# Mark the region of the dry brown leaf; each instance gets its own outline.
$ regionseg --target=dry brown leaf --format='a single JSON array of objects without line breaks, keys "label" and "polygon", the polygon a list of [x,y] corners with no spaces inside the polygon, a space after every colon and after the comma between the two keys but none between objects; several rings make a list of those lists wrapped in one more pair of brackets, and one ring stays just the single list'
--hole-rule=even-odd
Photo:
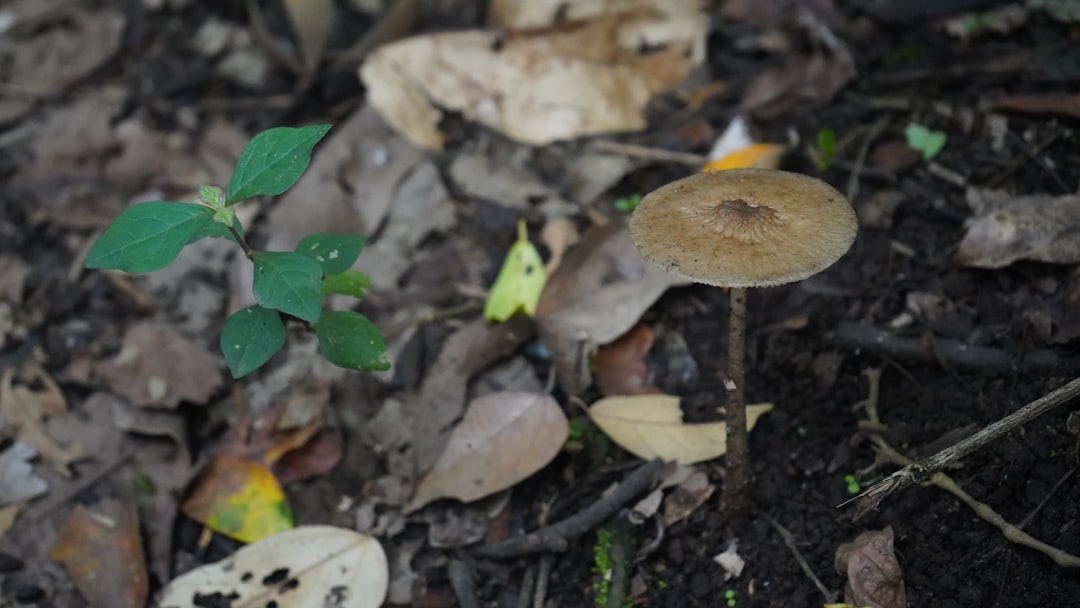
[{"label": "dry brown leaf", "polygon": [[335,4],[333,0],[282,0],[282,5],[287,13],[294,32],[298,40],[302,60],[306,75],[311,75],[315,73],[322,58],[335,17]]},{"label": "dry brown leaf", "polygon": [[130,327],[125,335],[121,350],[114,359],[98,364],[97,373],[115,391],[125,397],[135,405],[146,407],[175,408],[182,400],[197,404],[204,404],[223,386],[219,360],[206,349],[192,342],[165,326],[149,322],[140,322]]},{"label": "dry brown leaf", "polygon": [[663,504],[663,519],[665,526],[670,526],[688,517],[711,497],[716,487],[710,483],[707,476],[702,471],[695,471],[690,476],[679,484],[666,498]]},{"label": "dry brown leaf", "polygon": [[66,401],[61,390],[40,364],[31,362],[18,367],[9,367],[0,379],[0,430],[8,429],[13,431],[17,440],[31,446],[57,470],[66,476],[70,476],[69,465],[85,457],[85,453],[78,441],[65,446],[54,440],[44,427],[44,419],[67,412]]},{"label": "dry brown leaf", "polygon": [[653,332],[645,325],[639,324],[611,343],[601,346],[597,351],[595,358],[596,382],[604,396],[631,395],[657,393],[661,392],[655,386],[646,384],[647,368],[644,358],[648,353],[654,342]]},{"label": "dry brown leaf", "polygon": [[[673,460],[685,465],[717,458],[726,452],[726,424],[722,422],[688,424],[683,422],[678,397],[660,394],[603,398],[589,408],[589,416],[605,434],[624,449],[645,460],[659,457],[667,461]],[[747,425],[751,430],[760,416],[772,409],[772,404],[747,405]]]},{"label": "dry brown leaf", "polygon": [[232,608],[264,608],[271,605],[286,607],[313,606],[348,606],[352,608],[376,608],[382,605],[387,592],[389,573],[385,554],[377,539],[347,529],[329,526],[305,526],[283,532],[243,547],[227,559],[197,568],[172,581],[163,591],[158,605],[162,608],[185,608],[196,605],[196,597],[226,597]]},{"label": "dry brown leaf", "polygon": [[[650,27],[660,29],[671,16],[652,11],[599,18],[563,27],[513,34],[490,31],[454,32],[415,37],[386,45],[373,52],[360,70],[371,104],[396,128],[418,146],[441,150],[444,139],[437,126],[443,114],[436,106],[450,109],[519,141],[535,145],[592,134],[638,130],[645,126],[643,111],[650,98],[678,84],[702,55],[692,50],[701,47],[708,21],[698,12],[690,25],[652,37],[646,35]],[[638,52],[643,42],[665,47],[645,55]]]},{"label": "dry brown leaf", "polygon": [[405,513],[413,512],[436,498],[456,498],[465,502],[476,500],[512,486],[539,470],[558,454],[569,433],[569,424],[559,404],[548,395],[522,392],[500,392],[483,396],[472,401],[460,423],[455,427],[438,461],[419,483],[414,497],[404,509]]},{"label": "dry brown leaf", "polygon": [[105,499],[90,508],[77,503],[66,520],[57,543],[53,548],[50,556],[64,565],[79,591],[90,606],[114,606],[118,608],[140,608],[146,605],[149,584],[140,537],[137,511],[134,503]]},{"label": "dry brown leaf", "polygon": [[894,553],[894,536],[891,525],[882,530],[862,532],[853,542],[843,544],[837,549],[834,564],[838,573],[848,576],[845,587],[845,602],[861,607],[878,608],[907,608],[907,603],[902,571]]},{"label": "dry brown leaf", "polygon": [[968,189],[967,200],[975,215],[967,222],[967,231],[958,248],[953,261],[963,266],[986,268],[1001,268],[1019,260],[1032,260],[1063,264],[1080,262],[1080,241],[1074,237],[1080,228],[1080,195],[1072,194],[1055,197],[1043,194],[1015,197],[1002,191]]},{"label": "dry brown leaf", "polygon": [[644,313],[668,288],[686,282],[642,259],[623,222],[614,220],[606,225],[592,228],[584,234],[580,244],[568,252],[562,264],[549,278],[541,295],[536,314],[541,339],[552,355],[560,385],[570,395],[580,394],[591,382],[588,361],[598,345],[610,343],[635,325]]}]

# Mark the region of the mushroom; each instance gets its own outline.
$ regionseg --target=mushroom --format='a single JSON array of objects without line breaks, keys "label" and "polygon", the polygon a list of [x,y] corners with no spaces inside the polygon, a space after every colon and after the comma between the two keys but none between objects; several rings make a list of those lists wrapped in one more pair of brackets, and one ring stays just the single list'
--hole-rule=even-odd
[{"label": "mushroom", "polygon": [[711,173],[699,173],[665,185],[644,197],[635,209],[628,228],[643,258],[681,277],[698,283],[731,288],[729,335],[726,422],[727,451],[725,462],[726,474],[721,504],[730,521],[738,521],[747,515],[750,475],[744,391],[746,288],[778,285],[802,280],[829,267],[851,247],[857,231],[857,218],[851,205],[840,192],[819,179],[795,173],[763,169],[735,169]]}]

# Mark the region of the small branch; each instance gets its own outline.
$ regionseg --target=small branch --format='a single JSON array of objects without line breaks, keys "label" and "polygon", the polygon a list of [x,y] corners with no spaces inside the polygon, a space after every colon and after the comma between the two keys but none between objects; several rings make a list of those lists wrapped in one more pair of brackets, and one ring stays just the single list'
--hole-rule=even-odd
[{"label": "small branch", "polygon": [[475,581],[471,567],[465,562],[458,559],[451,559],[448,566],[448,577],[455,594],[457,601],[457,605],[463,608],[480,608],[480,604],[476,596]]},{"label": "small branch", "polygon": [[479,547],[476,551],[479,556],[490,558],[504,558],[543,552],[563,552],[569,547],[570,541],[595,528],[643,491],[652,485],[656,473],[664,464],[659,458],[642,465],[623,480],[616,489],[573,516],[529,534],[508,539],[488,545]]},{"label": "small branch", "polygon": [[[933,475],[966,456],[985,447],[1007,433],[1061,404],[1069,401],[1080,394],[1080,377],[1048,394],[1024,406],[1012,414],[993,423],[965,439],[921,461],[901,463],[894,458],[889,458],[895,463],[900,464],[905,467],[870,488],[860,496],[855,498],[860,513],[873,509],[889,494],[929,480]],[[887,446],[881,438],[880,443]]]},{"label": "small branch", "polygon": [[675,162],[699,168],[709,161],[706,156],[638,145],[600,139],[592,142],[591,148],[598,152],[621,155],[648,160],[664,162]]},{"label": "small branch", "polygon": [[828,590],[822,582],[815,574],[806,561],[797,547],[794,537],[787,529],[765,511],[758,511],[776,530],[780,535],[786,545],[792,553],[803,572],[814,584],[823,595],[826,604],[833,604],[836,600],[837,594]]},{"label": "small branch", "polygon": [[[1043,553],[1061,567],[1080,568],[1080,558],[1040,541],[1004,519],[992,507],[975,499],[956,484],[954,480],[939,470],[954,461],[986,445],[1006,432],[1080,393],[1080,378],[1030,403],[1011,415],[987,427],[978,433],[920,462],[916,463],[890,445],[880,433],[874,432],[868,435],[880,459],[905,467],[871,488],[855,499],[859,508],[856,517],[877,505],[887,494],[918,482],[931,484],[952,494],[967,505],[982,519],[998,528],[1007,540]],[[870,394],[864,405],[872,426],[880,427],[877,405],[880,370],[868,370],[867,375],[871,385]]]}]

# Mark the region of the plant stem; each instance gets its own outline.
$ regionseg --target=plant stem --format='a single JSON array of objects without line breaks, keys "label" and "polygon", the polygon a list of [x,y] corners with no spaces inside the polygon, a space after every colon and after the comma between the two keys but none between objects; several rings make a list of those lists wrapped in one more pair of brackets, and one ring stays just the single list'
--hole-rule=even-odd
[{"label": "plant stem", "polygon": [[725,409],[726,427],[726,447],[725,466],[726,474],[721,499],[721,507],[730,527],[737,527],[749,516],[749,495],[751,482],[747,422],[745,406],[745,375],[744,371],[746,314],[747,299],[746,288],[737,287],[730,290],[731,299],[729,329],[728,366],[728,376],[725,382],[728,397]]},{"label": "plant stem", "polygon": [[248,260],[253,259],[253,250],[249,247],[244,239],[235,228],[234,226],[228,225],[227,227],[235,240],[243,250]]}]

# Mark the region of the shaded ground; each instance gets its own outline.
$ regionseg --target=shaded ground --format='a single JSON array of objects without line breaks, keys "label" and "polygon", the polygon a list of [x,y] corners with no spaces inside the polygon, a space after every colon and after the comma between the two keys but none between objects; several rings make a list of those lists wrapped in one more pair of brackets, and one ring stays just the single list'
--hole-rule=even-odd
[{"label": "shaded ground", "polygon": [[[926,456],[1072,379],[1076,375],[1080,288],[1073,266],[1023,261],[995,271],[959,267],[952,261],[968,215],[964,185],[998,188],[1014,194],[1070,194],[1080,182],[1075,111],[1007,115],[1007,133],[995,144],[989,103],[1006,94],[1074,90],[1080,75],[1067,51],[1076,29],[1035,12],[1021,28],[964,42],[948,36],[924,15],[897,24],[849,11],[847,34],[859,75],[830,101],[800,102],[755,122],[768,141],[784,141],[793,130],[806,142],[827,126],[842,140],[834,163],[822,173],[797,148],[782,167],[819,175],[854,198],[864,223],[853,249],[831,269],[801,284],[751,291],[747,400],[777,405],[752,432],[756,515],[735,537],[747,566],[741,577],[726,582],[713,557],[730,542],[713,498],[649,547],[653,529],[635,530],[633,552],[650,547],[633,566],[638,606],[718,606],[731,590],[739,606],[815,606],[827,603],[763,513],[787,528],[810,569],[841,599],[844,581],[832,565],[836,548],[864,531],[892,526],[910,606],[1080,606],[1080,573],[1059,568],[1043,555],[1015,546],[951,495],[923,486],[892,496],[861,520],[839,505],[850,497],[845,476],[855,475],[864,488],[894,468],[872,469],[873,451],[856,437],[863,414],[852,407],[867,397],[866,368],[883,368],[879,409],[889,443],[913,457]],[[256,92],[220,78],[188,54],[187,41],[208,10],[221,20],[244,21],[239,2],[210,9],[199,5],[152,15],[128,6],[122,58],[85,77],[84,88],[118,85],[128,92],[119,116],[139,114],[164,131],[185,128],[182,108],[195,108],[202,126],[219,117],[249,133],[277,124],[342,120],[364,97],[351,69],[325,77],[294,98],[296,82],[274,69]],[[52,374],[84,355],[103,359],[116,353],[126,328],[152,311],[178,325],[196,322],[178,303],[194,284],[123,289],[129,284],[70,269],[94,228],[44,213],[21,190],[6,187],[0,197],[0,250],[26,261],[30,271],[18,303],[25,335],[12,334],[0,358],[5,369],[29,359],[32,346],[41,346]],[[965,490],[1035,537],[1072,554],[1080,553],[1078,438],[1066,429],[1069,404],[1017,430],[948,472]],[[359,378],[333,379],[331,405],[348,447],[337,469],[288,488],[299,522],[355,526],[358,517],[340,498],[366,494],[390,465],[361,436],[383,402],[399,388],[417,386],[455,325],[453,320],[423,325],[398,361],[392,384]],[[650,382],[681,397],[690,420],[710,419],[725,394],[727,295],[718,289],[689,287],[670,290],[642,319],[658,334],[648,361]],[[448,178],[456,214],[467,219],[451,232],[424,236],[416,245],[429,260],[402,277],[399,291],[378,292],[361,307],[386,328],[396,323],[395,308],[410,300],[443,309],[468,302],[452,272],[493,279],[518,216],[542,220],[537,209],[512,210],[460,193]],[[733,50],[724,42],[757,30],[745,23],[718,18],[708,49],[710,78],[728,83],[729,95],[692,106],[668,97],[655,105],[652,130],[623,139],[644,145],[702,154],[734,113],[741,89],[778,56]],[[636,462],[615,447],[601,459],[588,449],[560,456],[540,473],[514,488],[502,525],[532,530],[540,515],[554,521],[582,510]],[[19,539],[0,550],[25,560],[24,568],[4,574],[1,606],[38,588],[42,606],[78,605],[70,580],[40,552],[20,555],[30,545],[50,546],[70,504],[125,492],[125,479],[110,478],[109,458],[74,470],[82,482],[71,496],[53,495]],[[446,563],[470,553],[430,547],[422,515],[382,539],[387,547],[412,547],[417,606],[456,606]],[[552,606],[585,606],[594,602],[593,533],[554,559],[547,592]],[[476,561],[477,593],[486,606],[510,606],[537,557],[505,561]],[[498,156],[510,146],[475,126],[451,116],[444,124],[452,144],[435,158],[442,175],[465,150]],[[199,526],[182,517],[176,525],[173,573],[229,555],[237,545],[221,537],[197,548]],[[184,406],[179,411],[198,461],[226,429],[227,398],[206,409]],[[878,150],[881,142],[903,142],[903,128],[912,121],[943,132],[949,139],[933,170],[906,151]],[[609,213],[616,197],[649,189],[688,172],[683,165],[656,163],[627,175],[595,205]],[[873,326],[922,342],[922,359],[888,354],[837,330]],[[17,133],[37,116],[32,112],[12,125],[0,155],[0,177],[10,179],[27,156]],[[528,166],[545,181],[562,185],[565,175],[551,173],[551,158],[585,153],[582,145],[565,144],[528,154]],[[934,350],[939,339],[988,348],[1006,361],[957,362]],[[478,11],[436,6],[419,26],[466,25]],[[98,423],[84,402],[92,391],[70,378],[61,385],[80,418]],[[198,285],[221,299],[231,296],[225,272],[198,271]],[[688,381],[675,357],[680,336],[699,371]],[[214,345],[216,322],[186,330]],[[550,372],[550,363],[534,353],[529,360],[542,379]],[[37,112],[73,102],[73,93],[43,102]],[[703,468],[718,485],[723,466],[712,462]],[[153,304],[141,308],[138,293],[155,293]],[[172,579],[155,570],[154,590]],[[354,31],[366,32],[367,19],[360,15]],[[91,191],[108,190],[109,184],[90,183]],[[690,137],[701,128],[711,137]]]}]

